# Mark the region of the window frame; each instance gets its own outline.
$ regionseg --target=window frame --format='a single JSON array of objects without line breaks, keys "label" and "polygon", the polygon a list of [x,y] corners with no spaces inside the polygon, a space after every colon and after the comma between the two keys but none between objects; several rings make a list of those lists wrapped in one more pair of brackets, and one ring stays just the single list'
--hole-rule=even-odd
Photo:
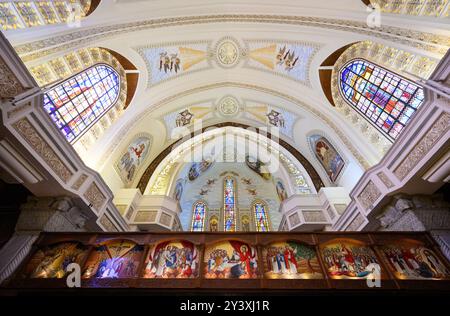
[{"label": "window frame", "polygon": [[[43,106],[44,110],[58,129],[62,135],[69,143],[73,145],[79,140],[106,114],[114,107],[116,106],[118,101],[119,101],[122,89],[121,76],[119,72],[113,66],[103,62],[96,63],[76,73],[65,79],[53,84],[50,88],[46,89],[44,95]],[[74,138],[70,141],[63,132],[63,128],[78,117],[84,121],[79,112],[76,105],[72,103],[74,108],[78,115],[68,122],[67,123],[59,112],[59,109],[64,108],[71,101],[76,99],[81,95],[83,95],[87,101],[84,91],[73,98],[71,98],[58,108],[57,109],[52,97],[48,93],[53,90],[57,94],[59,98],[61,97],[56,91],[59,87],[68,97],[69,95],[63,85],[81,75],[92,69],[99,67],[100,66],[104,66],[113,72],[117,77],[117,83],[118,91],[114,101],[89,123],[86,126],[77,136],[72,131]],[[49,99],[50,103],[56,108],[53,111],[49,112],[45,107],[45,96]],[[57,122],[52,115],[56,112],[61,117]],[[91,85],[91,88],[95,87],[99,82],[103,82],[103,79],[107,78],[110,74],[96,83]],[[112,87],[101,96],[107,95],[110,90],[115,89]],[[64,125],[60,127],[57,123],[64,123]],[[98,100],[102,99],[100,96]],[[77,82],[78,86],[81,85]],[[85,110],[84,108],[81,112]]]},{"label": "window frame", "polygon": [[[357,57],[359,58],[354,58],[346,62],[339,68],[338,79],[338,86],[339,94],[347,104],[361,116],[372,126],[375,128],[392,142],[396,140],[407,126],[416,113],[425,101],[425,90],[421,85],[395,72],[367,59]],[[370,103],[367,107],[367,111],[372,104],[377,108],[379,108],[383,111],[377,117],[375,122],[371,120],[369,116],[348,100],[343,90],[343,85],[345,85],[362,95],[366,87],[366,85],[362,88],[362,92],[360,92],[354,87],[342,81],[342,72],[348,69],[350,65],[359,61],[377,67],[381,70],[387,72],[382,78],[380,84],[377,85],[368,80],[371,78],[365,79],[360,75],[353,72],[355,75],[376,87],[376,91],[374,97],[380,89],[389,95],[389,99],[383,108],[379,107],[373,100],[369,100],[366,98]],[[402,80],[406,81],[406,83],[411,84],[417,87],[411,95],[407,103],[394,95]],[[396,118],[385,110],[391,97],[395,97],[405,105]],[[400,79],[392,92],[389,92],[381,88],[381,85],[384,81],[387,74],[389,74],[393,77],[395,76]],[[387,132],[377,125],[376,123],[383,113],[385,113],[394,119],[392,125]],[[410,101],[415,97],[419,90],[423,90],[423,98],[417,108],[415,108],[411,105]],[[399,118],[409,108],[414,110],[405,123],[401,123]],[[397,123],[403,126],[395,137],[389,134],[392,130]],[[406,91],[404,88],[402,91]]]}]

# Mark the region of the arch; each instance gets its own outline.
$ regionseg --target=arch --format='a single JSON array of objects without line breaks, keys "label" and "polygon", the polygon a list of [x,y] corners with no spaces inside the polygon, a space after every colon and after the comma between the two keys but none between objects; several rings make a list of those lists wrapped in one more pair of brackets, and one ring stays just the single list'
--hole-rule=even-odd
[{"label": "arch", "polygon": [[4,2],[0,3],[0,21],[1,29],[5,31],[45,25],[65,23],[76,23],[81,19],[91,14],[97,8],[101,1],[99,0],[71,0],[49,1],[28,0],[19,2],[15,1]]},{"label": "arch", "polygon": [[268,212],[269,212],[267,203],[264,201],[259,199],[254,201],[253,200],[251,208],[254,216],[255,222],[256,231],[259,232],[267,232],[271,230],[271,225]]},{"label": "arch", "polygon": [[342,174],[348,162],[336,147],[334,143],[330,142],[328,138],[323,133],[317,132],[311,134],[307,136],[308,141],[312,154],[319,162],[332,184],[333,183],[337,183],[338,179]]},{"label": "arch", "polygon": [[[291,145],[282,139],[276,139],[279,143],[281,147],[285,149],[297,159],[299,163],[303,165],[307,173],[314,185],[316,191],[319,191],[321,187],[325,186],[318,173],[307,159]],[[183,143],[183,139],[181,139],[173,143],[166,147],[148,166],[142,175],[137,185],[137,187],[143,194],[154,172],[168,154]],[[214,127],[220,128],[229,126],[242,128],[245,129],[251,126],[234,122],[223,122],[225,123],[216,124],[202,128],[201,132],[203,132]],[[270,133],[266,132],[268,138],[275,139]],[[187,136],[193,138],[196,134],[193,132]],[[253,128],[258,133],[260,128]]]},{"label": "arch", "polygon": [[351,43],[338,49],[332,53],[323,61],[318,70],[319,74],[319,78],[322,89],[326,97],[332,106],[334,107],[335,105],[332,94],[332,88],[331,84],[332,80],[332,73],[333,69],[332,68],[341,55],[351,46],[356,43]]},{"label": "arch", "polygon": [[406,125],[411,117],[424,101],[424,92],[422,87],[395,73],[390,71],[367,60],[358,58],[350,61],[340,69],[339,78],[339,90],[345,100],[367,120],[380,131],[392,139],[396,138]]},{"label": "arch", "polygon": [[82,72],[75,75],[55,86],[44,95],[44,108],[69,142],[73,143],[77,140],[94,124],[113,107],[119,98],[120,88],[120,76],[111,66],[104,64],[99,64],[88,68]]},{"label": "arch", "polygon": [[203,201],[196,201],[198,202],[194,203],[192,213],[194,214],[192,215],[191,230],[193,232],[203,232],[205,229],[205,221],[207,210],[207,204]]},{"label": "arch", "polygon": [[223,200],[223,207],[224,229],[225,232],[235,232],[237,228],[236,226],[237,220],[237,211],[236,207],[237,203],[236,199],[237,191],[237,183],[235,178],[230,176],[226,176],[223,181],[223,193],[224,191]]}]

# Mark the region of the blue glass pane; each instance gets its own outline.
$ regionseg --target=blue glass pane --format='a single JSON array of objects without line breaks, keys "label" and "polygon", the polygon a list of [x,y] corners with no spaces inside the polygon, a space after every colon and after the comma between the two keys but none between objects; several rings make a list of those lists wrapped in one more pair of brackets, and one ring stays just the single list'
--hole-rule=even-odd
[{"label": "blue glass pane", "polygon": [[363,114],[377,127],[387,135],[395,139],[406,125],[414,113],[424,101],[424,93],[421,87],[385,69],[371,63],[365,60],[353,60],[341,69],[340,76],[340,89],[343,96],[349,104],[353,106]]},{"label": "blue glass pane", "polygon": [[92,67],[54,87],[44,95],[44,108],[69,142],[73,142],[79,137],[88,129],[103,115],[114,105],[118,98],[120,90],[120,78],[118,73],[111,67],[107,65],[101,64]]}]

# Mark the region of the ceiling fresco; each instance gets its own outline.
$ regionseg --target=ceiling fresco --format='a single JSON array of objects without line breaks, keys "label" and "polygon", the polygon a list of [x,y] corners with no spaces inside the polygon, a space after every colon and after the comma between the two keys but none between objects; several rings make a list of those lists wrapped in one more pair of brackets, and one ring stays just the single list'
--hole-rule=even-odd
[{"label": "ceiling fresco", "polygon": [[308,86],[310,86],[309,75],[309,68],[312,58],[319,48],[318,44],[307,43],[281,42],[269,41],[249,40],[245,42],[248,53],[248,58],[245,67],[260,70],[272,72],[281,75],[299,82]]},{"label": "ceiling fresco", "polygon": [[140,47],[135,48],[135,49],[145,61],[149,75],[148,87],[164,81],[187,73],[206,69],[210,67],[210,63],[208,59],[208,52],[209,42],[204,41],[202,42],[188,42],[176,44],[164,44]]}]

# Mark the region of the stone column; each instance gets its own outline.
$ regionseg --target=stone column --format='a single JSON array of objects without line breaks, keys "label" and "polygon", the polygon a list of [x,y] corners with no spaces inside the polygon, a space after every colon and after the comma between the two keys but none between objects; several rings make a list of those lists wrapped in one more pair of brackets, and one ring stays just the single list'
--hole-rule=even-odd
[{"label": "stone column", "polygon": [[54,198],[42,198],[30,197],[27,203],[21,206],[21,211],[15,228],[15,232],[9,241],[3,247],[0,251],[0,284],[14,272],[29,253],[40,232],[70,232],[85,231],[86,218],[68,197]]},{"label": "stone column", "polygon": [[441,195],[432,195],[427,196],[421,195],[414,196],[400,195],[396,195],[393,199],[384,209],[383,213],[378,217],[379,223],[378,231],[428,231],[440,246],[446,256],[450,261],[450,203],[446,202]]}]

